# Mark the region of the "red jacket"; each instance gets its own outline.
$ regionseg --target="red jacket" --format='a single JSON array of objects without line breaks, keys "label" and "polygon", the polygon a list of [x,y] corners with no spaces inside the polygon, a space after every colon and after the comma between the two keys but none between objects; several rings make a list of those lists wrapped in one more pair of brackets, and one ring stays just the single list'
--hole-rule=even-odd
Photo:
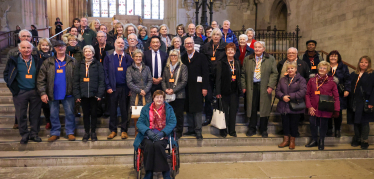
[{"label": "red jacket", "polygon": [[[320,111],[318,109],[319,95],[315,95],[316,88],[317,90],[316,83],[317,77],[312,77],[308,82],[307,86],[307,90],[305,98],[306,107],[308,108],[313,107],[316,111],[315,113],[317,117],[330,118],[331,118],[333,113],[332,112]],[[340,106],[339,95],[336,83],[333,81],[333,77],[332,76],[328,76],[327,82],[324,83],[319,89],[321,95],[325,95],[334,96],[335,101],[334,108],[335,111],[340,111]]]},{"label": "red jacket", "polygon": [[253,49],[254,49],[254,43],[257,41],[252,38],[252,41],[249,47]]}]

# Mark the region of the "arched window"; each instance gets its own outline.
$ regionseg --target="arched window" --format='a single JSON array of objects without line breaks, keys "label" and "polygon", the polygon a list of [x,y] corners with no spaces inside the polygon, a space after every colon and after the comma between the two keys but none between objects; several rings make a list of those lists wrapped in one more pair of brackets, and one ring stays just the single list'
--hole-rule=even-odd
[{"label": "arched window", "polygon": [[163,19],[164,15],[164,0],[92,0],[92,17],[112,17],[117,14],[122,15],[138,15],[145,19]]}]

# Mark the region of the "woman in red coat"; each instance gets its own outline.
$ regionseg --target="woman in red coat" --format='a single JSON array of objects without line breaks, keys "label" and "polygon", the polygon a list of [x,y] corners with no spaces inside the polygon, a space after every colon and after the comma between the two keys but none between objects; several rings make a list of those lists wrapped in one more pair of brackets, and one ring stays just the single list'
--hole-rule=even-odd
[{"label": "woman in red coat", "polygon": [[245,32],[245,33],[248,37],[247,44],[250,48],[254,49],[254,43],[257,41],[255,40],[254,39],[255,35],[255,31],[251,28],[248,28]]},{"label": "woman in red coat", "polygon": [[[336,82],[335,83],[333,77],[327,75],[331,68],[329,63],[325,61],[321,61],[318,66],[318,74],[314,77],[310,78],[307,85],[307,90],[305,98],[306,107],[308,108],[308,113],[310,116],[309,120],[310,122],[310,128],[312,136],[312,141],[304,147],[313,147],[318,146],[319,151],[324,149],[324,139],[326,135],[328,127],[328,122],[329,118],[335,118],[339,116],[340,106],[339,95]],[[319,101],[320,95],[326,95],[333,96],[335,101],[334,106],[334,112],[322,111],[318,110]],[[320,138],[318,142],[318,125],[320,128]]]}]

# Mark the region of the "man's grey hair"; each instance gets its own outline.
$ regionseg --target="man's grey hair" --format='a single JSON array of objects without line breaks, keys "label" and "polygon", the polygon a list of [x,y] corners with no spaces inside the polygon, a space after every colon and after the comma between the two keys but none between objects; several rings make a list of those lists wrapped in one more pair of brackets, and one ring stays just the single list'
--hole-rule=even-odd
[{"label": "man's grey hair", "polygon": [[[26,42],[30,45],[31,45],[32,50],[33,48],[34,47],[32,43],[28,41],[25,41]],[[24,41],[21,41],[18,45],[18,49],[21,49],[21,43],[24,42]]]},{"label": "man's grey hair", "polygon": [[150,31],[151,30],[155,28],[157,29],[157,32],[159,32],[159,27],[157,25],[153,25],[150,27]]},{"label": "man's grey hair", "polygon": [[137,41],[137,35],[133,33],[132,33],[130,34],[129,34],[127,38],[128,38],[129,40],[130,36],[134,36]]},{"label": "man's grey hair", "polygon": [[261,41],[257,41],[253,44],[256,45],[258,43],[262,45],[264,47],[262,48],[267,48],[265,46],[265,42]]},{"label": "man's grey hair", "polygon": [[250,31],[254,32],[253,33],[253,36],[255,36],[255,30],[251,28],[249,28],[247,29],[246,30],[244,34],[248,35],[246,34]]},{"label": "man's grey hair", "polygon": [[184,44],[186,44],[186,41],[187,39],[191,39],[193,43],[194,43],[194,42],[193,38],[189,37],[187,37],[186,39],[185,37]]},{"label": "man's grey hair", "polygon": [[187,27],[191,26],[189,25],[194,25],[196,28],[196,25],[192,23],[190,23]]},{"label": "man's grey hair", "polygon": [[119,40],[123,40],[123,41],[125,40],[121,38],[117,38],[115,41],[115,43]]},{"label": "man's grey hair", "polygon": [[106,38],[107,36],[107,34],[106,33],[102,31],[98,31],[97,34],[102,33],[103,33]]},{"label": "man's grey hair", "polygon": [[91,45],[86,45],[85,47],[84,45],[82,52],[83,50],[83,55],[86,48],[87,49],[88,49],[92,51],[93,55],[95,55],[95,51],[93,46]]},{"label": "man's grey hair", "polygon": [[211,35],[214,36],[212,35],[216,34],[220,35],[221,38],[223,35],[220,29],[218,28],[214,28],[212,31]]},{"label": "man's grey hair", "polygon": [[298,54],[298,52],[297,48],[293,47],[291,47],[287,50],[287,54],[289,50],[292,49],[296,50],[296,54]]},{"label": "man's grey hair", "polygon": [[223,25],[226,21],[227,22],[230,24],[232,23],[228,20],[224,20],[223,23]]},{"label": "man's grey hair", "polygon": [[240,38],[244,38],[246,42],[247,40],[248,42],[248,36],[245,34],[241,34],[239,37],[239,41],[240,39]]},{"label": "man's grey hair", "polygon": [[21,38],[21,34],[27,32],[32,38],[32,35],[30,31],[26,29],[21,30],[18,34],[19,38]]}]

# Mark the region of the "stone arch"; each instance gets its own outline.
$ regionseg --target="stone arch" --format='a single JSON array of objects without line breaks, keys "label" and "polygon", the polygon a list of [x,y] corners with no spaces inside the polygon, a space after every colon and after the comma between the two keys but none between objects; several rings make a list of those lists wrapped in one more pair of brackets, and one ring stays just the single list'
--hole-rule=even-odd
[{"label": "stone arch", "polygon": [[291,13],[289,0],[275,0],[271,8],[270,20],[270,24],[271,24],[273,29],[274,25],[276,26],[278,30],[286,30],[287,32],[287,21],[288,17]]}]

